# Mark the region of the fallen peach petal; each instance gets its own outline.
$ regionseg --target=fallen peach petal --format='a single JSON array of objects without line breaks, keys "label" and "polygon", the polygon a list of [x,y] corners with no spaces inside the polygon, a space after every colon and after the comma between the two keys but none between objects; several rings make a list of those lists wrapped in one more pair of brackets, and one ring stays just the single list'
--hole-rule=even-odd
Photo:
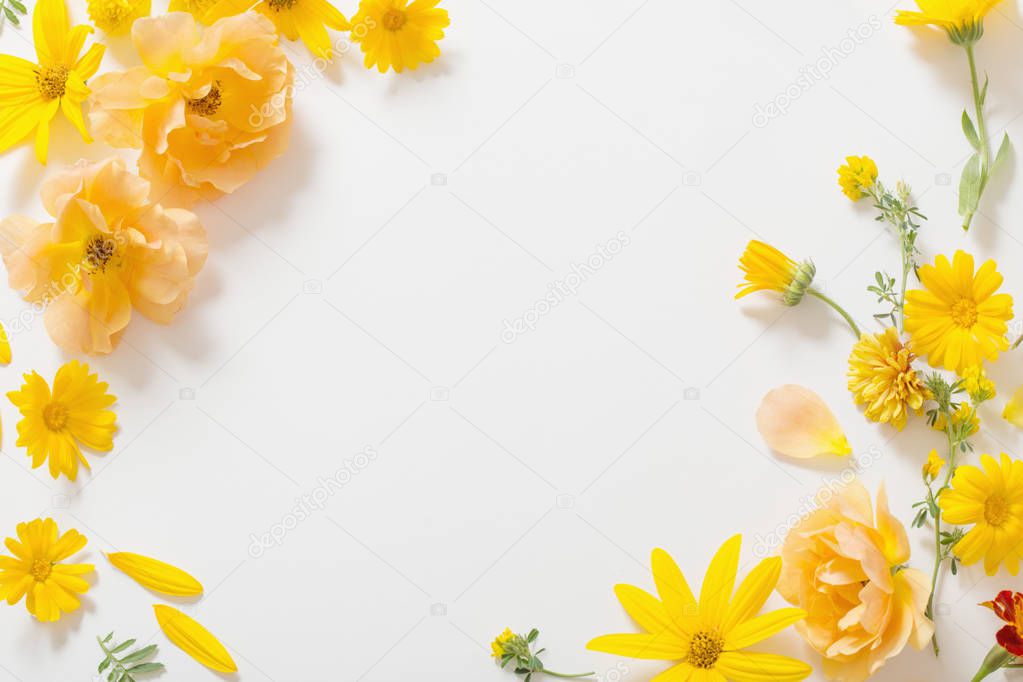
[{"label": "fallen peach petal", "polygon": [[811,390],[797,385],[785,385],[770,391],[763,399],[756,415],[758,429],[769,446],[774,450],[788,456],[798,458],[808,458],[824,454],[847,455],[852,451],[842,429],[834,415],[821,398]]}]

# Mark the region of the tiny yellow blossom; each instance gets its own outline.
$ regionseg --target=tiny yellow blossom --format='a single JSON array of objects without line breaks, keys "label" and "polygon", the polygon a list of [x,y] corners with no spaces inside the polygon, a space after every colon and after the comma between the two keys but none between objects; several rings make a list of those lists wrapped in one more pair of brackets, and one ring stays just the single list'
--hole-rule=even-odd
[{"label": "tiny yellow blossom", "polygon": [[[975,434],[979,429],[979,418],[974,407],[965,402],[960,404],[956,410],[952,415],[952,422],[953,426],[964,428],[963,436],[966,437]],[[944,414],[939,414],[932,425],[935,430],[945,431],[948,421]]]},{"label": "tiny yellow blossom", "polygon": [[994,383],[988,378],[982,365],[976,365],[965,368],[962,373],[963,387],[971,397],[972,401],[976,404],[992,399],[996,396],[996,389]]},{"label": "tiny yellow blossom", "polygon": [[492,656],[495,658],[499,658],[506,654],[505,644],[514,638],[515,634],[508,628],[506,628],[503,633],[496,637],[492,644]]},{"label": "tiny yellow blossom", "polygon": [[932,449],[929,454],[927,462],[923,465],[923,474],[925,481],[930,482],[936,479],[940,473],[946,461],[939,456],[936,449]]},{"label": "tiny yellow blossom", "polygon": [[878,171],[876,164],[870,157],[864,156],[859,157],[851,156],[846,158],[846,163],[838,168],[839,184],[844,194],[852,201],[857,201],[870,193],[877,179]]}]

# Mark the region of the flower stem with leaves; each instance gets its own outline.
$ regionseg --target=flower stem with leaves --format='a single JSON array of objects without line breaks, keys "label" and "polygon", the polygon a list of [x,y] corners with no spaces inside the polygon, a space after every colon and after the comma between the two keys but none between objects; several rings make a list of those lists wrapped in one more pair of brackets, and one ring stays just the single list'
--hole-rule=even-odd
[{"label": "flower stem with leaves", "polygon": [[508,629],[494,641],[492,645],[494,656],[503,670],[514,661],[515,666],[513,670],[515,674],[524,675],[524,682],[531,682],[533,675],[542,674],[558,678],[567,679],[591,677],[596,673],[591,672],[576,674],[567,674],[556,672],[546,669],[539,657],[546,649],[533,650],[533,646],[539,636],[539,630],[534,628],[525,636],[513,633]]},{"label": "flower stem with leaves", "polygon": [[880,271],[875,273],[875,283],[868,287],[868,291],[876,295],[878,303],[885,302],[891,305],[890,310],[873,316],[880,321],[888,319],[900,332],[904,330],[904,310],[907,286],[910,273],[916,274],[917,267],[916,256],[919,252],[916,246],[918,231],[921,225],[919,221],[927,219],[911,201],[911,189],[901,181],[897,183],[895,191],[888,190],[879,180],[863,190],[874,200],[876,208],[880,213],[875,220],[890,224],[894,229],[900,241],[901,275],[900,286],[896,292],[896,278]]},{"label": "flower stem with leaves", "polygon": [[97,641],[105,656],[103,660],[98,667],[98,671],[101,675],[106,673],[107,682],[136,682],[137,676],[147,674],[164,672],[165,668],[161,662],[145,661],[157,652],[157,644],[149,645],[131,652],[125,653],[130,647],[136,643],[136,639],[130,639],[118,644],[113,641],[113,631],[102,638],[97,636]]}]

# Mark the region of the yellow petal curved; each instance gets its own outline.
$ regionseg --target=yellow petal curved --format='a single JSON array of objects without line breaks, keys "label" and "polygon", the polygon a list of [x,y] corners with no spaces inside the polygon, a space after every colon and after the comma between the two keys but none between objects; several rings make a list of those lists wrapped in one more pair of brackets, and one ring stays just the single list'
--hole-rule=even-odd
[{"label": "yellow petal curved", "polygon": [[10,363],[12,359],[12,353],[8,335],[5,328],[0,323],[0,363],[5,364],[5,365]]},{"label": "yellow petal curved", "polygon": [[782,566],[782,557],[771,557],[761,561],[746,577],[739,586],[732,601],[729,605],[726,615],[721,627],[721,632],[726,636],[735,627],[753,617],[759,612],[777,584]]},{"label": "yellow petal curved", "polygon": [[701,588],[699,606],[701,619],[714,628],[719,628],[725,617],[732,594],[737,573],[742,536],[737,534],[728,539],[715,554],[707,571]]},{"label": "yellow petal curved", "polygon": [[173,596],[193,596],[202,594],[203,588],[200,582],[183,570],[161,561],[134,553],[119,552],[106,555],[108,560],[117,568],[143,586],[157,592]]},{"label": "yellow petal curved", "polygon": [[226,649],[212,634],[196,621],[178,610],[165,605],[154,605],[154,611],[159,625],[170,641],[198,662],[215,671],[231,673],[237,672],[237,666]]},{"label": "yellow petal curved", "polygon": [[677,638],[669,636],[658,636],[646,634],[613,634],[595,638],[586,645],[588,649],[632,658],[652,660],[675,660],[684,658],[688,652],[688,644]]},{"label": "yellow petal curved", "polygon": [[783,608],[750,619],[736,626],[726,637],[726,648],[730,650],[735,649],[741,649],[757,643],[775,634],[806,617],[806,612],[798,608]]},{"label": "yellow petal curved", "polygon": [[811,666],[801,661],[785,656],[772,654],[737,652],[726,652],[721,655],[714,667],[727,678],[736,682],[797,682],[809,676],[813,670]]}]

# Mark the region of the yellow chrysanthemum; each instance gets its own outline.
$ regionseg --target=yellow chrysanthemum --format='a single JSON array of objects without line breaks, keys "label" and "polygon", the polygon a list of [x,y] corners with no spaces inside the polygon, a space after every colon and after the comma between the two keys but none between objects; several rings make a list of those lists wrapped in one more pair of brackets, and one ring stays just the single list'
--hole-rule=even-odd
[{"label": "yellow chrysanthemum", "polygon": [[909,346],[917,355],[926,356],[930,366],[962,372],[968,367],[979,365],[983,359],[994,360],[1000,352],[1008,349],[1007,322],[1013,317],[1013,299],[1007,294],[995,294],[1003,281],[993,260],[988,260],[974,273],[974,257],[960,250],[954,254],[951,264],[946,256],[939,255],[933,265],[927,264],[919,268],[919,278],[925,289],[906,292],[905,327],[910,336]]},{"label": "yellow chrysanthemum", "polygon": [[963,381],[962,385],[969,395],[974,403],[980,403],[991,399],[996,396],[996,388],[994,382],[988,378],[982,365],[975,365],[964,369],[961,374]]},{"label": "yellow chrysanthemum", "polygon": [[865,404],[865,415],[872,421],[891,424],[900,430],[905,426],[910,409],[920,414],[923,403],[929,396],[929,392],[911,365],[915,357],[901,341],[896,329],[889,327],[883,332],[875,334],[864,334],[854,346],[849,358],[848,388],[853,395],[856,404]]},{"label": "yellow chrysanthemum", "polygon": [[60,368],[55,377],[52,391],[43,378],[34,372],[24,375],[25,382],[19,391],[8,392],[8,397],[24,417],[17,423],[18,439],[15,445],[26,447],[35,469],[48,460],[50,475],[56,479],[62,473],[73,481],[77,478],[79,460],[88,469],[89,465],[81,450],[82,445],[96,451],[110,451],[113,446],[113,434],[116,429],[116,414],[108,409],[117,399],[107,392],[108,384],[98,380],[97,374],[90,374],[88,365],[72,360]]},{"label": "yellow chrysanthemum", "polygon": [[894,20],[898,24],[907,26],[932,25],[944,29],[955,43],[973,42],[981,37],[983,30],[983,19],[1001,0],[915,0],[920,11],[899,10]]},{"label": "yellow chrysanthemum", "polygon": [[735,296],[736,300],[756,291],[775,291],[781,294],[783,303],[790,306],[796,305],[801,301],[810,285],[816,272],[815,266],[809,261],[797,263],[776,248],[758,240],[751,240],[740,258],[740,268],[744,274],[744,282],[738,285],[739,291]]},{"label": "yellow chrysanthemum", "polygon": [[0,154],[25,139],[35,131],[35,152],[40,163],[47,163],[50,123],[59,109],[80,133],[85,141],[91,142],[82,113],[82,104],[91,93],[85,82],[97,72],[105,47],[95,43],[79,58],[86,36],[93,30],[84,24],[70,28],[65,0],[39,0],[33,12],[33,32],[38,64],[14,56],[0,55]]},{"label": "yellow chrysanthemum", "polygon": [[58,621],[62,614],[72,612],[80,607],[80,600],[76,595],[85,593],[90,585],[81,576],[94,571],[91,564],[69,564],[61,563],[86,546],[88,540],[76,530],[70,530],[59,536],[57,525],[51,518],[17,524],[18,539],[6,538],[5,545],[14,556],[0,556],[0,596],[10,605],[15,605],[25,596],[27,610],[42,622]]},{"label": "yellow chrysanthemum", "polygon": [[352,40],[359,43],[365,56],[364,61],[366,68],[376,67],[382,74],[391,68],[400,73],[406,68],[415,69],[419,64],[431,62],[442,53],[436,42],[444,37],[444,30],[450,23],[447,11],[437,7],[440,0],[361,0],[358,12],[352,19]]},{"label": "yellow chrysanthemum", "polygon": [[741,536],[737,535],[725,542],[713,558],[703,583],[698,603],[677,564],[665,551],[657,549],[652,552],[652,568],[659,599],[639,588],[628,585],[616,585],[615,592],[623,607],[645,632],[641,634],[613,634],[592,639],[587,649],[640,659],[676,661],[676,665],[658,676],[657,680],[697,680],[704,681],[769,679],[778,682],[795,682],[808,676],[813,669],[804,662],[780,655],[742,651],[803,619],[807,612],[797,608],[787,608],[757,615],[776,586],[782,566],[781,557],[771,557],[760,562],[732,594],[738,570]]},{"label": "yellow chrysanthemum", "polygon": [[504,645],[515,637],[515,634],[508,628],[506,628],[503,633],[496,637],[492,644],[492,657],[497,658],[501,658],[505,653]]},{"label": "yellow chrysanthemum", "polygon": [[127,33],[134,21],[140,17],[149,16],[151,9],[151,0],[88,0],[88,14],[94,25],[102,31],[110,35],[121,35]]},{"label": "yellow chrysanthemum", "polygon": [[[301,40],[312,53],[327,60],[333,59],[335,55],[327,30],[346,31],[352,27],[342,13],[326,0],[240,0],[220,0],[212,3],[210,10],[203,15],[188,10],[205,24],[211,25],[220,19],[252,10],[266,16],[274,25],[277,31],[290,40]],[[182,0],[194,5],[202,4],[204,0]]]},{"label": "yellow chrysanthemum", "polygon": [[929,454],[926,462],[923,467],[922,472],[924,479],[929,482],[936,479],[945,465],[945,460],[939,456],[936,449],[932,449]]},{"label": "yellow chrysanthemum", "polygon": [[955,554],[967,566],[983,559],[986,573],[993,576],[1002,564],[1013,575],[1018,575],[1020,559],[1023,555],[1023,461],[1013,460],[1003,453],[998,462],[990,455],[981,455],[981,467],[966,465],[957,468],[951,482],[951,489],[943,490],[938,500],[944,522],[952,524],[974,526],[952,547]]},{"label": "yellow chrysanthemum", "polygon": [[850,156],[846,158],[846,163],[838,168],[838,182],[844,194],[852,201],[857,201],[868,194],[870,189],[874,186],[879,172],[874,161],[866,156],[859,157]]}]

